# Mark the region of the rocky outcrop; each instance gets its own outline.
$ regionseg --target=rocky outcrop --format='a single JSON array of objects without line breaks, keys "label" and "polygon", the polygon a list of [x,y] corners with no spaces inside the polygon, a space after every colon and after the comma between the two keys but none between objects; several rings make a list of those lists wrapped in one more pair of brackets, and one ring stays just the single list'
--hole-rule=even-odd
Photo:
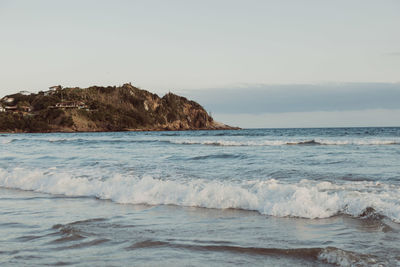
[{"label": "rocky outcrop", "polygon": [[12,111],[0,112],[0,131],[5,132],[67,132],[100,131],[133,131],[156,130],[203,130],[238,129],[215,121],[198,103],[172,93],[167,94],[161,98],[157,95],[128,84],[118,87],[103,87],[95,86],[83,89],[79,88],[63,88],[59,86],[50,87],[50,90],[28,95],[20,93],[4,97],[0,103],[4,106],[10,106],[17,107]]}]

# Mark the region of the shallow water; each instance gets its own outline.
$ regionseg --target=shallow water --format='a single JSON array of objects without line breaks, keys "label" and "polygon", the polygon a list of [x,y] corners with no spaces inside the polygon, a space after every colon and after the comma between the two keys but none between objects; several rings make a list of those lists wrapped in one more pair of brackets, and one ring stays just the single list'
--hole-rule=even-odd
[{"label": "shallow water", "polygon": [[259,129],[232,131],[81,133],[67,134],[0,134],[0,265],[87,265],[97,264],[110,266],[131,265],[141,266],[168,265],[258,265],[262,266],[323,265],[358,266],[369,265],[400,266],[400,128],[328,128],[324,129]]}]

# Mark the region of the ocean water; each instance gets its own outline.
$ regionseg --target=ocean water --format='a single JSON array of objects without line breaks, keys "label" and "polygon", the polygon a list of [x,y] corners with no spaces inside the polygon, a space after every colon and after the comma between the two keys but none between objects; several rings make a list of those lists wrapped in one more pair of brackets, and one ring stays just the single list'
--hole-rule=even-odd
[{"label": "ocean water", "polygon": [[32,134],[0,134],[0,266],[44,266],[48,265],[99,266],[230,266],[234,265],[267,266],[400,266],[400,128],[325,128],[321,129],[255,129],[228,131],[72,133]]}]

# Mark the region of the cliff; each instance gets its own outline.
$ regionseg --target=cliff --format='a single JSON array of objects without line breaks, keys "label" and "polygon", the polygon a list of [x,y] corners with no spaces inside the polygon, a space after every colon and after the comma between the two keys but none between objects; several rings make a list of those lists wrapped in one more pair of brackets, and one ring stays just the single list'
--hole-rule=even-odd
[{"label": "cliff", "polygon": [[157,95],[128,84],[118,87],[103,87],[95,86],[83,89],[79,88],[63,88],[59,86],[52,87],[47,91],[36,93],[21,92],[3,97],[0,101],[0,132],[75,132],[149,130],[203,130],[238,129],[214,121],[212,117],[206,112],[202,106],[195,102],[174,94],[169,93],[161,98]]}]

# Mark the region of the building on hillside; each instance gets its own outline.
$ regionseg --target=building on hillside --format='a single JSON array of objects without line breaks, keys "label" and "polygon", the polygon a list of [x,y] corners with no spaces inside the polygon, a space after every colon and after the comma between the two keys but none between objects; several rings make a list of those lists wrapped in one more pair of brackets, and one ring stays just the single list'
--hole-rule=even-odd
[{"label": "building on hillside", "polygon": [[20,91],[19,94],[25,95],[29,95],[32,94],[28,91],[27,91],[23,90],[25,91]]},{"label": "building on hillside", "polygon": [[55,94],[56,92],[57,91],[62,89],[62,86],[60,85],[56,85],[58,86],[53,86],[49,87],[49,90],[47,91],[43,92],[46,96]]},{"label": "building on hillside", "polygon": [[0,112],[5,112],[6,110],[1,104],[0,107]]},{"label": "building on hillside", "polygon": [[[13,113],[17,112],[28,113],[32,111],[32,108],[29,106],[20,106],[14,105],[12,106],[7,106],[3,107],[3,110],[9,112],[15,112]],[[1,108],[0,111],[2,111]]]},{"label": "building on hillside", "polygon": [[9,105],[13,103],[15,99],[11,97],[4,97],[0,100],[3,102]]},{"label": "building on hillside", "polygon": [[5,109],[6,111],[13,112],[18,111],[18,107],[15,105],[13,106],[6,106]]},{"label": "building on hillside", "polygon": [[80,101],[76,103],[78,104],[77,105],[78,109],[88,109],[88,107],[84,102]]},{"label": "building on hillside", "polygon": [[85,109],[89,108],[87,106],[84,102],[80,101],[64,101],[59,103],[58,103],[54,106],[50,107],[53,108],[72,109]]},{"label": "building on hillside", "polygon": [[61,90],[62,88],[62,86],[60,85],[56,85],[58,86],[52,86],[48,88],[51,90]]},{"label": "building on hillside", "polygon": [[27,112],[31,112],[32,108],[29,106],[22,106],[18,107],[19,112],[20,111]]}]

